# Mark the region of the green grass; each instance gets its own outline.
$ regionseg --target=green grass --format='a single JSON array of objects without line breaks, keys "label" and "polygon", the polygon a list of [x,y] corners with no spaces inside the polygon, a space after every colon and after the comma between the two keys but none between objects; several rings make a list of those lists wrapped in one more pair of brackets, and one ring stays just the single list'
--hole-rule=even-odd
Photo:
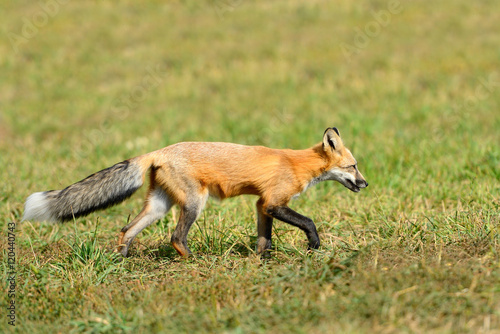
[{"label": "green grass", "polygon": [[[500,326],[500,88],[498,16],[498,1],[424,1],[402,1],[398,13],[390,14],[389,23],[377,26],[373,12],[388,11],[389,1],[344,3],[311,1],[115,2],[69,2],[58,5],[57,12],[42,23],[44,10],[38,2],[18,1],[6,4],[0,14],[2,37],[0,44],[0,209],[2,277],[8,277],[8,222],[16,222],[16,328],[7,325],[8,283],[3,279],[0,331],[94,333],[110,332],[344,333],[419,333],[496,332]],[[291,203],[291,207],[315,220],[323,244],[319,251],[308,255],[304,233],[283,223],[275,222],[272,257],[263,260],[254,253],[256,239],[255,198],[241,197],[220,202],[210,201],[188,237],[194,256],[184,261],[168,243],[180,210],[174,208],[167,217],[142,232],[131,247],[131,257],[121,262],[111,253],[121,228],[141,209],[144,189],[122,205],[61,225],[20,222],[24,200],[31,192],[62,188],[119,161],[181,141],[226,141],[283,148],[306,148],[320,141],[325,127],[337,126],[370,186],[357,195],[334,183],[319,184]],[[37,31],[14,49],[9,37],[23,35],[26,22],[37,23]],[[340,45],[350,45],[355,51],[348,58]]]}]

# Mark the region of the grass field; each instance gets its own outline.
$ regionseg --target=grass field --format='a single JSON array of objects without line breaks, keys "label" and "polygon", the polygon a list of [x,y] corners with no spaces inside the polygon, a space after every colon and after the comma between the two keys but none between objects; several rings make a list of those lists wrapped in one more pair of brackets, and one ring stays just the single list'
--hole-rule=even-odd
[{"label": "grass field", "polygon": [[[0,332],[41,333],[145,333],[149,332],[300,333],[500,333],[500,37],[498,30],[499,1],[283,1],[118,1],[23,1],[7,2],[0,13],[1,30],[0,49],[0,207],[2,283]],[[307,255],[305,234],[285,223],[275,222],[273,234],[274,251],[268,260],[255,255],[256,228],[253,197],[241,197],[220,202],[210,200],[190,234],[189,244],[195,255],[182,260],[168,243],[180,210],[176,209],[140,234],[131,248],[131,256],[121,263],[111,254],[120,229],[141,209],[145,188],[121,205],[60,225],[20,222],[24,200],[31,192],[62,188],[119,161],[181,141],[225,141],[282,148],[307,148],[320,141],[325,127],[337,126],[371,186],[356,195],[337,183],[322,183],[292,202],[290,207],[315,220],[323,244],[319,251]],[[8,305],[15,301],[15,327],[10,325]],[[15,265],[9,266],[9,248],[15,244]],[[9,227],[15,226],[15,242],[9,244]]]}]

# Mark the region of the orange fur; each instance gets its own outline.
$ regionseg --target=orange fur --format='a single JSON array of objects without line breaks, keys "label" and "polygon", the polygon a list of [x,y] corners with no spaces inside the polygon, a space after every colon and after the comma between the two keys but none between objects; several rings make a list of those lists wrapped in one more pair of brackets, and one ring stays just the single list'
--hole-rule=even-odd
[{"label": "orange fur", "polygon": [[221,199],[247,194],[256,195],[263,198],[265,204],[286,204],[296,194],[302,192],[309,182],[334,166],[346,166],[356,162],[343,146],[342,154],[333,154],[324,149],[322,142],[306,150],[274,149],[261,146],[246,146],[237,144],[216,142],[184,142],[169,146],[157,151],[136,158],[138,163],[145,168],[152,165],[155,172],[154,182],[160,186],[181,205],[187,202],[190,194],[185,191],[187,182],[190,189],[195,189],[199,192],[208,191],[211,196]]}]

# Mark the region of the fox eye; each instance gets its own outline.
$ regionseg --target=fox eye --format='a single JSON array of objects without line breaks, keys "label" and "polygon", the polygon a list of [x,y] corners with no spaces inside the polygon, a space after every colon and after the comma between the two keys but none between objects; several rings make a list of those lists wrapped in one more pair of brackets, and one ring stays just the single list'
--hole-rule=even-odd
[{"label": "fox eye", "polygon": [[350,165],[343,168],[347,169],[355,169],[356,167],[356,165]]}]

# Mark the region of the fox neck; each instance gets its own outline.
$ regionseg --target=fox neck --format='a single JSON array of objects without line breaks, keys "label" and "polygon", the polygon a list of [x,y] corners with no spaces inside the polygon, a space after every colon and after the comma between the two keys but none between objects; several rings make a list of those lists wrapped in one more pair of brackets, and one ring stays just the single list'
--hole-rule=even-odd
[{"label": "fox neck", "polygon": [[298,163],[294,164],[295,173],[304,184],[305,188],[304,190],[313,185],[326,180],[328,175],[327,171],[330,165],[327,158],[326,159],[322,146],[322,142],[306,150],[295,151],[291,157]]}]

